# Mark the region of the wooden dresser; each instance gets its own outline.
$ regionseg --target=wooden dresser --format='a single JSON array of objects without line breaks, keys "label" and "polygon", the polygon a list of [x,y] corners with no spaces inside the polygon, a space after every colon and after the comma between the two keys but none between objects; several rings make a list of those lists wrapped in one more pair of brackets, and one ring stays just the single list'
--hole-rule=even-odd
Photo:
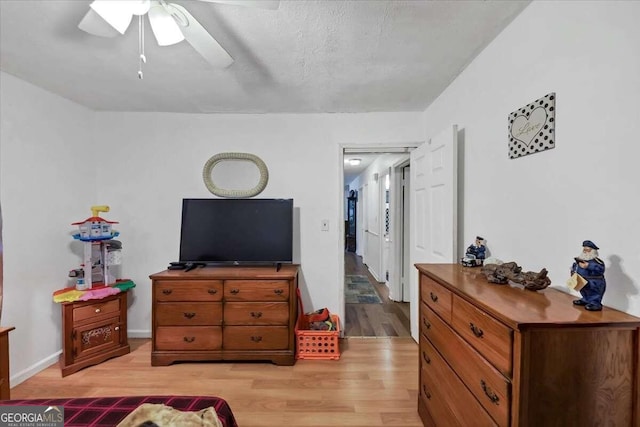
[{"label": "wooden dresser", "polygon": [[591,312],[572,304],[573,296],[551,288],[536,292],[526,290],[520,286],[490,284],[478,268],[469,268],[454,264],[415,264],[419,272],[420,294],[420,368],[418,410],[425,426],[508,426],[531,427],[597,426],[636,427],[640,424],[640,318],[606,307],[600,312]]},{"label": "wooden dresser", "polygon": [[103,362],[110,358],[123,355],[130,352],[127,333],[127,292],[120,293],[100,299],[62,303],[63,352],[60,358],[60,365],[63,377],[74,373],[86,367]]},{"label": "wooden dresser", "polygon": [[10,400],[10,383],[9,379],[10,375],[9,354],[9,332],[16,328],[13,327],[0,327],[0,400]]},{"label": "wooden dresser", "polygon": [[293,365],[295,361],[295,343],[294,328],[297,312],[297,293],[298,265],[285,265],[278,269],[274,267],[206,267],[190,271],[170,270],[151,275],[152,283],[152,343],[151,364],[155,366],[171,364],[176,361],[265,360],[280,365]]}]

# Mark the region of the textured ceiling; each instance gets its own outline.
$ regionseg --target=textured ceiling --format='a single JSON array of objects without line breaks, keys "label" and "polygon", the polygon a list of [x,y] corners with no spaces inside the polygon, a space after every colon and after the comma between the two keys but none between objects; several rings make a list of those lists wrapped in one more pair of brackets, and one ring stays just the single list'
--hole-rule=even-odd
[{"label": "textured ceiling", "polygon": [[169,47],[158,47],[148,25],[146,29],[146,58],[143,81],[138,79],[138,28],[132,23],[125,35],[109,38],[93,36],[78,29],[77,25],[89,8],[90,0],[0,0],[0,69],[52,92],[98,111],[154,111],[196,113],[291,113],[423,111],[496,35],[526,7],[529,1],[292,1],[282,0],[278,11],[198,1],[174,1],[185,7],[236,60],[229,68],[215,69],[203,60],[186,41]]}]

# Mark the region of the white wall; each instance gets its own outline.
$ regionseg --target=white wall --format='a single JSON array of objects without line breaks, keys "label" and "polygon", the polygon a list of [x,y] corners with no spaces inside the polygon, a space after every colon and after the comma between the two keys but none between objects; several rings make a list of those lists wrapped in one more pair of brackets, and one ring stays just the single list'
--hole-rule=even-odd
[{"label": "white wall", "polygon": [[10,335],[11,380],[14,385],[57,360],[57,354],[61,349],[61,307],[52,300],[52,292],[68,285],[68,271],[81,263],[81,253],[75,253],[71,222],[87,218],[90,214],[89,207],[96,202],[94,193],[96,177],[93,167],[98,161],[91,156],[95,143],[90,132],[93,112],[0,71],[0,85],[2,89],[0,100],[0,191],[3,220],[4,270],[4,295],[2,324],[16,328]]},{"label": "white wall", "polygon": [[[107,204],[112,208],[104,217],[120,222],[117,226],[123,246],[122,276],[135,281],[128,315],[130,336],[151,336],[150,274],[160,271],[178,257],[181,199],[185,197],[214,197],[206,188],[202,179],[202,167],[213,154],[231,151],[250,152],[262,158],[269,169],[269,183],[260,197],[293,197],[296,211],[295,261],[301,264],[300,284],[305,304],[308,309],[326,307],[339,314],[344,312],[342,288],[343,215],[341,209],[343,186],[339,179],[341,167],[341,144],[378,144],[393,141],[413,141],[421,138],[420,113],[301,115],[209,115],[106,113],[93,112],[2,72],[1,170],[4,258],[4,296],[3,325],[17,326],[11,337],[11,382],[15,385],[57,360],[61,347],[61,318],[59,305],[52,302],[52,292],[72,284],[67,276],[69,270],[79,266],[82,248],[70,237],[74,230],[70,223],[90,216],[89,206],[96,204]],[[322,219],[330,219],[330,232],[319,231]]]},{"label": "white wall", "polygon": [[[134,294],[135,301],[128,314],[130,336],[150,336],[151,316],[150,274],[164,270],[169,262],[178,259],[181,206],[182,197],[214,197],[206,188],[202,179],[202,168],[209,157],[222,152],[246,152],[255,154],[264,160],[269,170],[268,186],[258,197],[293,197],[298,224],[294,236],[294,261],[301,264],[300,285],[306,310],[328,307],[333,312],[343,315],[342,272],[342,254],[344,247],[343,183],[338,179],[342,168],[340,144],[373,144],[422,140],[421,113],[300,115],[213,115],[98,113],[96,126],[99,146],[108,147],[114,159],[113,164],[98,165],[98,192],[100,201],[111,206],[110,218],[117,220],[123,247],[123,274],[137,284]],[[321,231],[322,219],[330,219],[330,232]]]},{"label": "white wall", "polygon": [[[603,303],[640,316],[640,230],[639,226],[640,188],[634,175],[640,158],[640,115],[638,105],[640,91],[640,2],[557,1],[553,2],[534,2],[504,30],[425,112],[424,122],[427,135],[432,135],[454,122],[460,126],[463,139],[463,166],[464,248],[478,235],[485,237],[491,254],[505,261],[516,261],[528,272],[548,268],[554,286],[564,289],[573,257],[579,253],[583,239],[591,239],[601,248],[600,255],[606,263],[607,290]],[[556,92],[556,148],[513,160],[508,158],[507,118],[509,113],[550,92]]]}]

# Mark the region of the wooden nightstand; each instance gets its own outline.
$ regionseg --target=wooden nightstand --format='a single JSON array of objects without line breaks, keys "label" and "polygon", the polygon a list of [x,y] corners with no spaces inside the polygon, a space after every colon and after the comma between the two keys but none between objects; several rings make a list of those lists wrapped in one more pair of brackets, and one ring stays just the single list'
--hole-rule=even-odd
[{"label": "wooden nightstand", "polygon": [[101,363],[110,358],[130,353],[127,334],[127,292],[122,292],[117,294],[96,300],[70,302],[62,303],[63,352],[60,358],[60,365],[63,377],[69,375],[89,366]]},{"label": "wooden nightstand", "polygon": [[8,350],[9,342],[9,332],[16,328],[13,327],[0,327],[0,400],[6,400],[10,399],[9,365],[9,354]]}]

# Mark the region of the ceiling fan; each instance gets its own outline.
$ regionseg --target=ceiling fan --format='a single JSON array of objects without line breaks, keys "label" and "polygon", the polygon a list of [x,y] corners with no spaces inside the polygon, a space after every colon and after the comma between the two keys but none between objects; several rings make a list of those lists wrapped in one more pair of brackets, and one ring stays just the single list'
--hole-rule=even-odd
[{"label": "ceiling fan", "polygon": [[[172,45],[185,40],[211,65],[218,68],[226,68],[234,62],[233,58],[183,6],[163,0],[94,0],[90,5],[90,9],[78,25],[80,29],[88,33],[104,37],[113,37],[119,34],[124,34],[128,28],[134,16],[138,16],[139,38],[139,63],[138,78],[143,79],[142,64],[147,62],[144,52],[144,15],[147,15],[154,35],[159,45],[164,46]],[[267,9],[278,9],[280,0],[197,0],[204,2],[249,6]]]}]

